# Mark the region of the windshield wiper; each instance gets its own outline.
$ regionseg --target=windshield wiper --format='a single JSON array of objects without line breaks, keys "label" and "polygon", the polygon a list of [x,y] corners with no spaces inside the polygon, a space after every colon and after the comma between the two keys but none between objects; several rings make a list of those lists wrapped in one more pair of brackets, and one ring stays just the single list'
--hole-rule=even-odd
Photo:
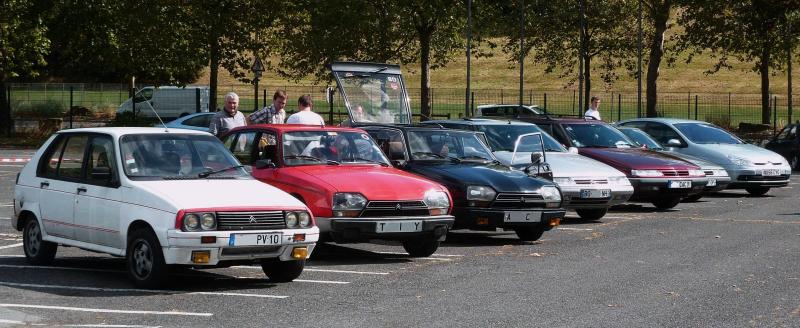
[{"label": "windshield wiper", "polygon": [[388,167],[390,165],[384,162],[378,161],[377,161],[359,157],[354,157],[350,159],[356,161],[361,161],[379,164],[382,166]]},{"label": "windshield wiper", "polygon": [[209,171],[199,173],[198,176],[200,178],[205,178],[211,175],[220,173],[239,168],[243,167],[245,165],[235,165],[233,166],[227,167],[222,169]]},{"label": "windshield wiper", "polygon": [[434,157],[442,159],[446,158],[446,157],[436,153],[430,152],[415,152],[411,154],[414,156],[416,156],[421,155]]},{"label": "windshield wiper", "polygon": [[323,159],[318,158],[313,156],[303,155],[288,155],[283,157],[285,158],[283,159],[303,159],[312,160],[316,162],[324,162],[327,164],[335,165],[339,165],[340,164],[338,161]]},{"label": "windshield wiper", "polygon": [[461,160],[478,160],[487,161],[491,161],[491,159],[488,159],[484,157],[475,155],[467,155],[469,156],[465,156],[458,158]]}]

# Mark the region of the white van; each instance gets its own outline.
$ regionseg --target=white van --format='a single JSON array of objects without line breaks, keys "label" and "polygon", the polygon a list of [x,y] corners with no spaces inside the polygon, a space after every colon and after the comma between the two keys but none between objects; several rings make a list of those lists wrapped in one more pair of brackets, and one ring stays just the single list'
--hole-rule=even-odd
[{"label": "white van", "polygon": [[134,101],[137,116],[148,117],[153,117],[155,116],[151,107],[163,118],[173,118],[182,117],[192,113],[209,111],[209,88],[206,86],[188,86],[184,87],[168,86],[155,87],[150,86],[140,89],[132,99],[130,98],[121,104],[117,110],[117,114],[132,111]]}]

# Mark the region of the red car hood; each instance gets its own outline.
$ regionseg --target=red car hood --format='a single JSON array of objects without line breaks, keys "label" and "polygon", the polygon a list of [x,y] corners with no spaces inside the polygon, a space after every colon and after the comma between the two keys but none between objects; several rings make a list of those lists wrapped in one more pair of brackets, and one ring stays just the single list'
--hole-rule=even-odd
[{"label": "red car hood", "polygon": [[335,188],[334,192],[358,192],[364,195],[368,200],[422,200],[425,192],[429,190],[436,190],[447,191],[443,186],[420,177],[394,168],[375,165],[347,165],[333,166],[311,165],[309,166],[300,166],[292,168]]},{"label": "red car hood", "polygon": [[666,169],[681,170],[695,170],[700,168],[674,156],[644,149],[632,148],[579,148],[579,154],[592,158],[614,167],[624,172],[628,172],[632,169],[643,170],[662,170]]}]

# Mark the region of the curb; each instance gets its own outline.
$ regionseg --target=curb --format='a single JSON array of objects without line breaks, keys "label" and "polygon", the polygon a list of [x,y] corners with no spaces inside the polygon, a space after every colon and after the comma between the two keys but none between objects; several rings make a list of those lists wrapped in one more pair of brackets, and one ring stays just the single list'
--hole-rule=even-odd
[{"label": "curb", "polygon": [[0,158],[0,163],[25,163],[30,161],[32,159],[30,158]]}]

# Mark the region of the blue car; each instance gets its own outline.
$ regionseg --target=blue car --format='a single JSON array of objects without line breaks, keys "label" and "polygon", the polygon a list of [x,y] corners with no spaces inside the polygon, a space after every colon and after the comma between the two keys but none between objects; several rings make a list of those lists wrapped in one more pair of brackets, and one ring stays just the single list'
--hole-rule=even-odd
[{"label": "blue car", "polygon": [[[186,129],[209,132],[209,125],[212,118],[215,114],[215,112],[201,112],[184,116],[174,120],[165,123],[167,128]],[[160,127],[163,126],[159,123],[153,125],[156,127]]]}]

